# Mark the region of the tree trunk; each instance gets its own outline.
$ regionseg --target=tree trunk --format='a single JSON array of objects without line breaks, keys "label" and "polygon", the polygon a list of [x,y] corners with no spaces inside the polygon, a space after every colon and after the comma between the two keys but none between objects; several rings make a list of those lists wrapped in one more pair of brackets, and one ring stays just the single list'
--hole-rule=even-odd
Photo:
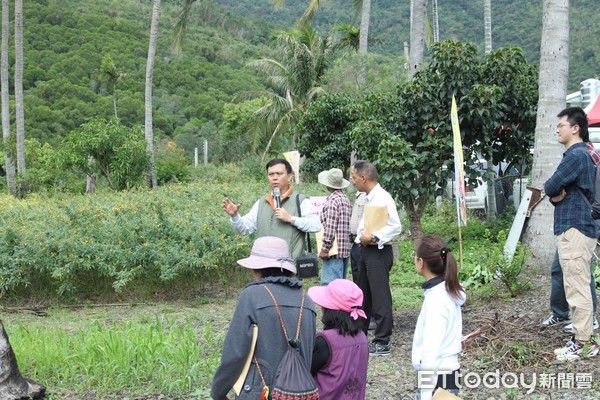
[{"label": "tree trunk", "polygon": [[10,344],[8,336],[4,328],[2,321],[0,319],[0,399],[6,400],[35,399],[39,399],[43,398],[45,391],[45,387],[29,379],[23,378],[20,373],[15,355]]},{"label": "tree trunk", "polygon": [[[557,114],[564,108],[567,91],[568,76],[569,34],[569,0],[544,0],[539,80],[539,96],[537,114],[532,174],[532,186],[542,188],[547,179],[553,174],[561,160],[561,154],[564,149],[557,143],[555,126],[557,122]],[[531,248],[535,260],[538,265],[546,267],[550,266],[556,246],[552,228],[553,224],[553,207],[545,197],[532,212],[522,241]]]},{"label": "tree trunk", "polygon": [[423,57],[425,42],[426,16],[427,6],[427,0],[413,0],[412,4],[411,19],[410,46],[409,66],[408,75],[410,81],[415,73],[421,69],[423,61]]},{"label": "tree trunk", "polygon": [[116,87],[113,87],[113,100],[114,114],[116,119],[118,119],[117,108],[117,102]]},{"label": "tree trunk", "polygon": [[[93,173],[95,174],[92,174],[87,176],[86,189],[86,194],[90,195],[94,195],[96,191],[97,179],[97,174]],[[88,158],[88,164],[93,164],[95,161],[94,157],[90,156]]]},{"label": "tree trunk", "polygon": [[152,12],[149,48],[147,62],[145,90],[145,128],[146,150],[148,157],[148,167],[146,177],[148,189],[152,189],[157,187],[157,181],[155,169],[155,159],[153,137],[152,102],[152,83],[154,62],[157,43],[157,34],[160,5],[160,0],[154,0]]},{"label": "tree trunk", "polygon": [[2,116],[2,129],[5,148],[4,154],[5,162],[6,177],[8,192],[11,196],[16,196],[15,167],[10,152],[6,149],[10,142],[11,131],[10,130],[10,108],[9,85],[9,77],[8,54],[10,29],[9,14],[9,0],[2,0],[2,28],[1,51],[1,65],[0,69]]},{"label": "tree trunk", "polygon": [[417,202],[416,208],[412,197],[407,198],[405,206],[408,215],[409,221],[410,236],[413,242],[414,243],[418,242],[424,235],[421,223],[421,219],[424,213],[425,208],[427,201],[428,196],[420,196],[418,204]]},{"label": "tree trunk", "polygon": [[497,211],[496,191],[495,186],[495,178],[493,170],[493,162],[491,157],[487,162],[488,170],[485,175],[485,178],[487,183],[488,197],[486,215],[488,221],[492,221],[496,219]]},{"label": "tree trunk", "polygon": [[491,13],[491,0],[484,0],[484,28],[485,34],[484,32],[485,42],[485,54],[491,53],[492,49],[492,36]]},{"label": "tree trunk", "polygon": [[17,172],[21,175],[26,172],[25,158],[24,131],[24,115],[23,92],[23,66],[24,62],[23,47],[23,21],[22,0],[15,0],[15,79],[14,83],[15,89],[16,134],[17,150]]},{"label": "tree trunk", "polygon": [[432,0],[432,4],[433,34],[433,39],[434,43],[439,41],[439,21],[438,8],[438,4],[437,0]]},{"label": "tree trunk", "polygon": [[360,30],[359,43],[360,67],[360,73],[358,77],[358,82],[361,87],[365,84],[366,70],[366,64],[365,56],[368,51],[368,34],[369,30],[370,10],[370,0],[362,0],[362,9]]}]

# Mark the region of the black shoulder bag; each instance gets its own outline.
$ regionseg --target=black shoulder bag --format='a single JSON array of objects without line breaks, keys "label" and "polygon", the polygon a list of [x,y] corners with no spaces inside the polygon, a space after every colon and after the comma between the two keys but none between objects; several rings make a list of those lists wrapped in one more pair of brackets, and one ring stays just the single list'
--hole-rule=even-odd
[{"label": "black shoulder bag", "polygon": [[[298,278],[302,279],[307,278],[318,277],[319,272],[318,267],[318,263],[319,263],[317,255],[311,252],[311,243],[310,236],[308,232],[306,232],[306,239],[308,252],[301,256],[296,259],[295,262],[297,273]],[[300,217],[302,216],[301,211],[299,196],[300,195],[296,195],[296,200],[298,215]]]}]

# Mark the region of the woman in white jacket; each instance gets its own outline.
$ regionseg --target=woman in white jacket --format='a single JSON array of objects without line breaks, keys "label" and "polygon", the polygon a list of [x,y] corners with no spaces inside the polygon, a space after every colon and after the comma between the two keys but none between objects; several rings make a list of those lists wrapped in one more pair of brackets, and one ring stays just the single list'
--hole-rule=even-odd
[{"label": "woman in white jacket", "polygon": [[426,281],[422,286],[425,291],[424,300],[414,333],[412,353],[412,365],[418,372],[418,387],[416,399],[427,400],[431,399],[435,391],[440,387],[454,394],[458,394],[460,386],[460,374],[458,356],[461,351],[462,323],[461,305],[466,301],[466,293],[458,280],[457,263],[446,243],[438,236],[429,235],[424,237],[418,245],[415,256],[415,269]]}]

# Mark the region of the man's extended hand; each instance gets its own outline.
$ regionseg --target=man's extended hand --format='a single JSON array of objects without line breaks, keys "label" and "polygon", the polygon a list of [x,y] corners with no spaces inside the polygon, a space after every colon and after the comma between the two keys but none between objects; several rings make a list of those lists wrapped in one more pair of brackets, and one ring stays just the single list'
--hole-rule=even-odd
[{"label": "man's extended hand", "polygon": [[276,208],[275,211],[275,217],[280,220],[287,223],[291,223],[292,221],[292,216],[283,208]]},{"label": "man's extended hand", "polygon": [[240,208],[240,204],[235,204],[229,199],[225,199],[223,203],[224,209],[224,210],[229,216],[234,217],[238,212]]}]

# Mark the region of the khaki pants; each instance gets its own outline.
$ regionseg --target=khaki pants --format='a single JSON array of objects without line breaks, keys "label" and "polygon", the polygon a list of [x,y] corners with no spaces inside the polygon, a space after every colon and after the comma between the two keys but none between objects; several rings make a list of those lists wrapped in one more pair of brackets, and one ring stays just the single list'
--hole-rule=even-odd
[{"label": "khaki pants", "polygon": [[571,228],[557,236],[557,247],[563,272],[564,285],[566,297],[572,316],[573,326],[575,334],[575,339],[584,342],[589,341],[593,331],[593,306],[590,288],[590,272],[589,267],[592,255],[596,245],[596,239],[585,236],[578,229]]}]

